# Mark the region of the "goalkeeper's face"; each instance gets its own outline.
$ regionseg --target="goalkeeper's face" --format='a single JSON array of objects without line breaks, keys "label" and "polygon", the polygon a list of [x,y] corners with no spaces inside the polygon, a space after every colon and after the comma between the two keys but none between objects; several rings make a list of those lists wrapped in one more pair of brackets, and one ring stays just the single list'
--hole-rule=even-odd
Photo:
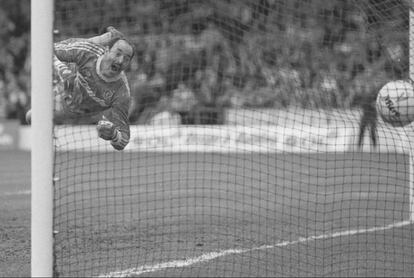
[{"label": "goalkeeper's face", "polygon": [[106,51],[102,59],[102,74],[107,77],[112,78],[117,76],[124,70],[129,66],[131,59],[133,55],[133,49],[131,45],[126,41],[121,39],[116,42],[111,48]]}]

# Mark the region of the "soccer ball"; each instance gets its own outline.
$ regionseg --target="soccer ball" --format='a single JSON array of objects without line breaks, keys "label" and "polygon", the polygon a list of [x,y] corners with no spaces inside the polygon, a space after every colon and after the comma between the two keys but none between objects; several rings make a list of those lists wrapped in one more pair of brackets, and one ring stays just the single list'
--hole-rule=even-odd
[{"label": "soccer ball", "polygon": [[412,83],[407,81],[400,80],[396,81],[392,81],[388,83],[380,89],[379,93],[376,100],[376,104],[377,110],[382,119],[393,126],[404,126],[410,124],[414,119],[414,88]]}]

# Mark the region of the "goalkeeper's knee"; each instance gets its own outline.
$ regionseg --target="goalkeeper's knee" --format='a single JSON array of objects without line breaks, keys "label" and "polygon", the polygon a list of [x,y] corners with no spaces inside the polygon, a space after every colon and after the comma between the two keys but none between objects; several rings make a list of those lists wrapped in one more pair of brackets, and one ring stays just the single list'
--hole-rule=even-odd
[{"label": "goalkeeper's knee", "polygon": [[28,111],[27,111],[25,115],[25,119],[28,124],[31,124],[31,110],[30,110]]}]

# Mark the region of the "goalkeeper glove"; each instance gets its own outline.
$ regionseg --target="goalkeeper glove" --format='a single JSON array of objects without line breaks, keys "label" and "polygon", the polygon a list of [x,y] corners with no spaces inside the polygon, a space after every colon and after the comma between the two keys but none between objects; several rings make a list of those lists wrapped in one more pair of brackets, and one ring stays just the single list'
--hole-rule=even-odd
[{"label": "goalkeeper glove", "polygon": [[123,33],[118,30],[114,27],[112,26],[108,26],[105,30],[111,34],[111,39],[118,38],[122,39],[123,38],[125,37]]},{"label": "goalkeeper glove", "polygon": [[116,128],[113,123],[107,120],[100,120],[97,125],[98,136],[101,138],[105,140],[117,141],[120,135],[119,133],[120,133]]}]

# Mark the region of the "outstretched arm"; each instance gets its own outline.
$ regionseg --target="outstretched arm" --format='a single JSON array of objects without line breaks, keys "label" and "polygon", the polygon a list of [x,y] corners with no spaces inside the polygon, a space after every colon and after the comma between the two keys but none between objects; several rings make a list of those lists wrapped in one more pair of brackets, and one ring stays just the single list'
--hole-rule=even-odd
[{"label": "outstretched arm", "polygon": [[129,91],[127,87],[123,87],[123,92],[117,96],[111,108],[103,119],[99,121],[97,126],[98,134],[102,139],[110,141],[112,146],[117,150],[123,150],[129,142],[130,136],[130,130],[128,116],[130,101]]},{"label": "outstretched arm", "polygon": [[55,60],[66,63],[74,63],[78,64],[82,63],[83,57],[87,53],[91,53],[99,56],[103,54],[105,50],[105,47],[109,45],[113,40],[124,37],[124,35],[116,29],[111,26],[107,28],[107,32],[100,35],[89,38],[73,38],[67,39],[63,41],[55,43],[54,47],[55,51]]},{"label": "outstretched arm", "polygon": [[92,37],[87,39],[87,41],[98,44],[104,46],[108,46],[110,42],[114,40],[115,39],[123,38],[125,37],[124,34],[112,26],[110,26],[106,28],[106,32],[100,35]]},{"label": "outstretched arm", "polygon": [[98,136],[103,139],[109,141],[114,148],[114,149],[119,150],[123,150],[129,142],[129,125],[127,131],[119,126],[115,124],[104,116],[103,116],[102,120],[99,121],[97,125]]}]

